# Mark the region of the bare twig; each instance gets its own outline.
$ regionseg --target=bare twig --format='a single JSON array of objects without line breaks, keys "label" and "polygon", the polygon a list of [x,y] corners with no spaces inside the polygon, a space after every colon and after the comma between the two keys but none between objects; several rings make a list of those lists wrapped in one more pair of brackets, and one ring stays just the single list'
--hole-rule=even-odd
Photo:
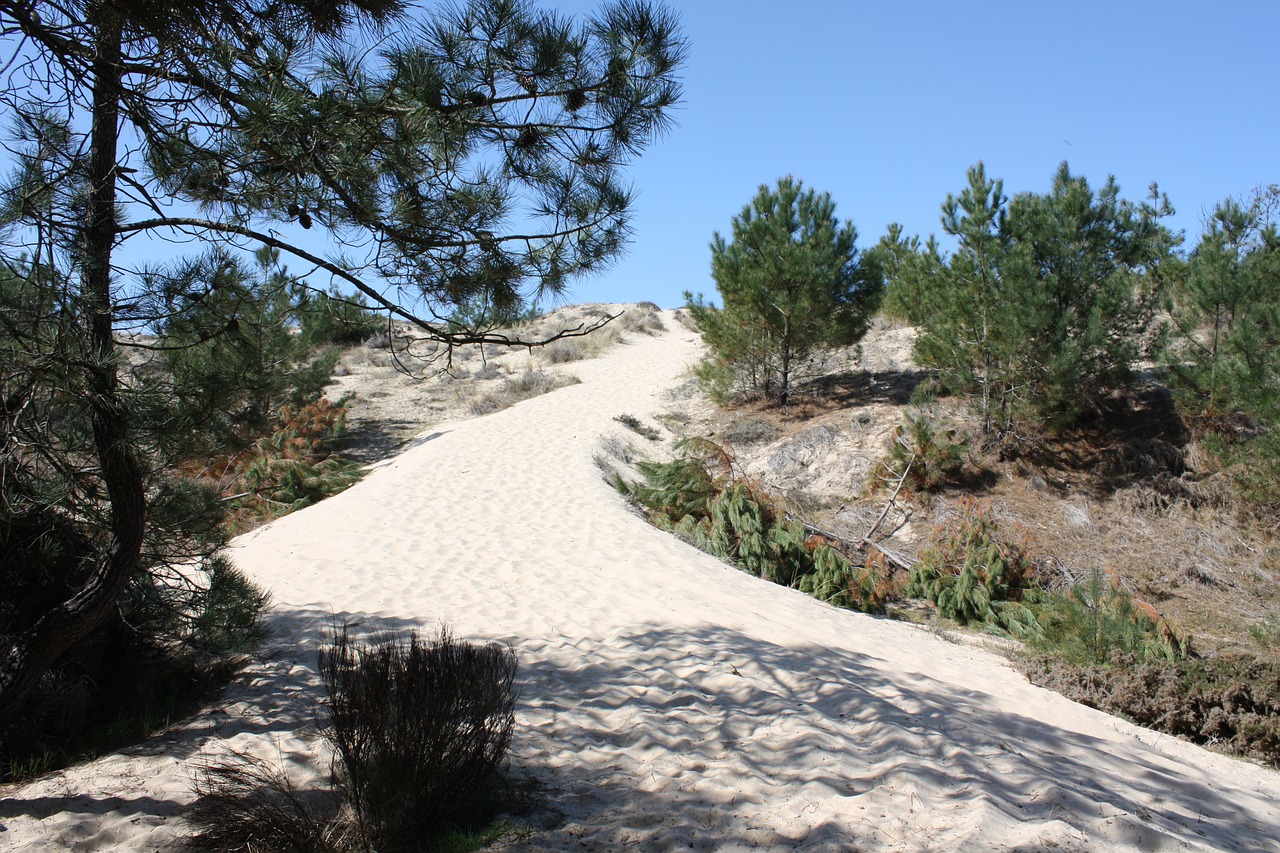
[{"label": "bare twig", "polygon": [[869,540],[884,521],[890,510],[896,504],[896,499],[902,488],[919,451],[913,451],[907,465],[898,480],[897,486],[894,491],[879,517],[870,529],[862,537],[864,541]]}]

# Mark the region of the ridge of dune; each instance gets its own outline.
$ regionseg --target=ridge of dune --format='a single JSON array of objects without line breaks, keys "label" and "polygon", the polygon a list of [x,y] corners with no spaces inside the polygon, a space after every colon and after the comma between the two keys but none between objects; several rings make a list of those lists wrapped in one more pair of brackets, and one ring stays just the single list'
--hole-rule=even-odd
[{"label": "ridge of dune", "polygon": [[510,642],[522,665],[511,774],[538,783],[549,808],[534,834],[502,843],[503,850],[945,850],[1280,850],[1280,774],[1127,724],[1030,684],[1001,659],[911,626],[838,609],[742,573],[649,526],[603,481],[591,458],[618,414],[652,414],[701,352],[696,336],[667,316],[667,332],[632,339],[592,361],[571,365],[581,382],[488,416],[434,427],[352,489],[235,540],[234,561],[275,596],[274,634],[264,655],[210,711],[143,745],[7,790],[0,817],[8,850],[166,850],[184,830],[180,818],[198,762],[236,748],[280,759],[303,785],[328,773],[313,721],[315,645],[336,618],[392,628],[450,625],[459,637]]}]

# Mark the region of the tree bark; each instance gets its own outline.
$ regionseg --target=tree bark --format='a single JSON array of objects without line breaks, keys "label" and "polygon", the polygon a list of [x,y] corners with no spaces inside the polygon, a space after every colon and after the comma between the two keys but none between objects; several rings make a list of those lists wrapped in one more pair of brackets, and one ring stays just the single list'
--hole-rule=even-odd
[{"label": "tree bark", "polygon": [[100,0],[87,12],[96,29],[93,66],[93,113],[87,178],[89,187],[85,224],[80,295],[90,354],[85,367],[87,402],[92,425],[95,451],[110,509],[111,537],[108,546],[85,585],[67,600],[39,618],[27,635],[6,652],[0,673],[0,726],[13,721],[43,675],[75,644],[84,638],[110,615],[138,564],[146,516],[142,466],[130,438],[129,415],[120,394],[111,292],[111,254],[116,238],[116,181],[120,93],[122,74],[121,23],[109,0]]}]

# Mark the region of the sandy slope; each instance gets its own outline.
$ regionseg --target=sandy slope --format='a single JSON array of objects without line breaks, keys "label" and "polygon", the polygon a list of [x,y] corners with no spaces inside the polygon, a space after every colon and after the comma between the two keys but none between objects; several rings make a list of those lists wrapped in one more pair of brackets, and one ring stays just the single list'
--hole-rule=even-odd
[{"label": "sandy slope", "polygon": [[253,533],[236,542],[235,560],[275,594],[278,610],[271,653],[213,711],[146,745],[9,792],[0,809],[8,849],[151,850],[171,846],[197,759],[239,747],[279,756],[305,781],[326,770],[312,727],[314,643],[334,617],[430,628],[449,622],[460,636],[507,640],[520,655],[523,691],[512,771],[539,781],[557,817],[531,838],[507,843],[509,850],[701,850],[790,849],[813,850],[1280,850],[1280,775],[1100,715],[1030,684],[996,657],[951,643],[915,627],[836,610],[797,593],[748,577],[646,526],[601,479],[591,456],[617,414],[649,415],[698,352],[692,334],[671,322],[671,332],[622,345],[600,360],[572,365],[582,383],[487,417],[439,427],[344,494]]}]

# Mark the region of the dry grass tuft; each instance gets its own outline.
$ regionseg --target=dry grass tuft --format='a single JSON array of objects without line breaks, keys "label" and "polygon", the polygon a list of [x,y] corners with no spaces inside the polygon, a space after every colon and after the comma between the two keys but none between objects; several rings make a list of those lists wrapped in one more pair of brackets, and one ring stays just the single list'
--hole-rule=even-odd
[{"label": "dry grass tuft", "polygon": [[358,834],[343,810],[340,797],[332,790],[298,790],[282,770],[251,754],[236,752],[230,756],[205,766],[194,784],[198,798],[185,816],[199,830],[186,841],[185,848],[194,851],[243,851],[247,853],[336,853],[358,849]]},{"label": "dry grass tuft", "polygon": [[469,409],[472,415],[481,416],[505,409],[517,403],[571,385],[578,384],[582,381],[571,374],[561,373],[550,373],[539,370],[529,370],[512,378],[504,380],[498,388],[484,393],[470,403]]},{"label": "dry grass tuft", "polygon": [[641,303],[628,309],[611,325],[615,325],[624,333],[634,333],[651,335],[666,331],[666,327],[659,314],[657,306],[652,303]]},{"label": "dry grass tuft", "polygon": [[611,324],[584,336],[565,338],[548,345],[539,352],[547,364],[555,365],[596,358],[623,340],[621,332]]},{"label": "dry grass tuft", "polygon": [[661,440],[661,433],[656,429],[643,423],[637,418],[629,414],[622,414],[613,419],[642,437],[655,442]]}]

